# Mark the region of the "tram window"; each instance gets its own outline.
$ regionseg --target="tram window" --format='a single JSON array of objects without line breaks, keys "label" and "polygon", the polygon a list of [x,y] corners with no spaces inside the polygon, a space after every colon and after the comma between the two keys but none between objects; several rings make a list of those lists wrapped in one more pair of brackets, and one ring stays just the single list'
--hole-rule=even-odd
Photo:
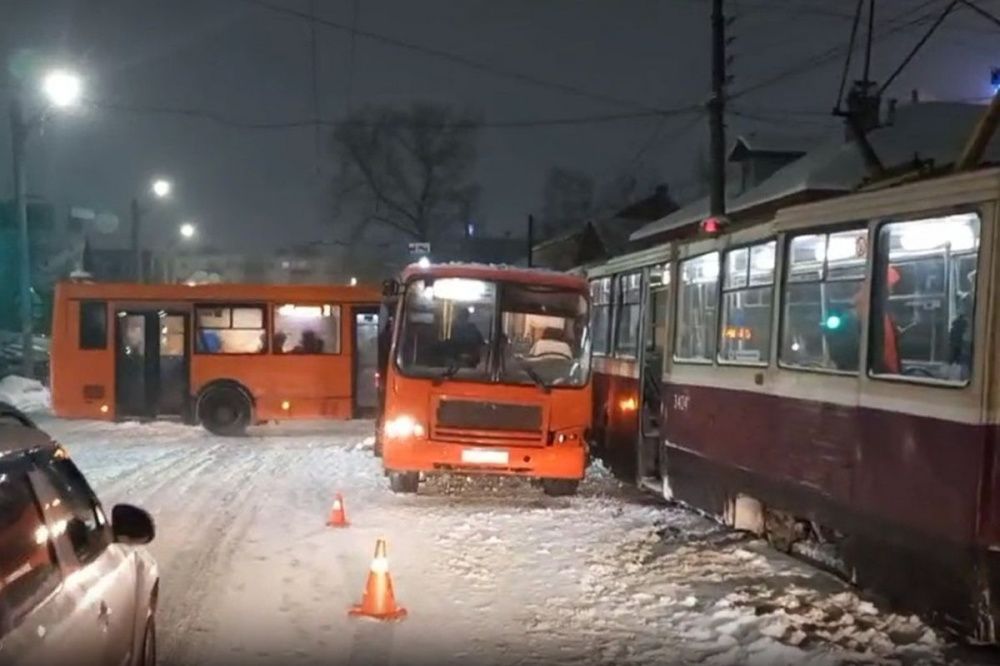
[{"label": "tram window", "polygon": [[638,339],[640,320],[642,274],[637,272],[617,277],[616,302],[617,315],[615,319],[615,351],[616,355],[635,357],[638,349]]},{"label": "tram window", "polygon": [[780,355],[782,366],[848,372],[858,372],[861,331],[859,309],[866,307],[865,279],[867,254],[867,229],[861,228],[842,232],[794,236],[789,243],[785,282],[782,295],[783,309]]},{"label": "tram window", "polygon": [[646,311],[645,336],[646,351],[662,354],[666,348],[667,326],[670,278],[670,263],[652,267],[649,272],[649,285],[650,293]]},{"label": "tram window", "polygon": [[727,252],[725,261],[726,271],[723,286],[722,328],[719,353],[719,362],[732,363],[766,364],[769,360],[776,241],[771,241]]},{"label": "tram window", "polygon": [[878,271],[875,276],[869,370],[873,376],[898,376],[964,385],[970,380],[972,366],[973,326],[980,226],[978,214],[967,213],[935,218],[890,223],[881,227],[878,237]]},{"label": "tram window", "polygon": [[592,312],[591,328],[592,332],[592,350],[594,354],[605,355],[610,352],[611,295],[611,277],[593,280],[590,285],[591,290]]},{"label": "tram window", "polygon": [[713,252],[682,262],[680,266],[680,287],[678,291],[677,324],[674,358],[680,361],[712,361],[716,344],[718,316],[719,252]]}]

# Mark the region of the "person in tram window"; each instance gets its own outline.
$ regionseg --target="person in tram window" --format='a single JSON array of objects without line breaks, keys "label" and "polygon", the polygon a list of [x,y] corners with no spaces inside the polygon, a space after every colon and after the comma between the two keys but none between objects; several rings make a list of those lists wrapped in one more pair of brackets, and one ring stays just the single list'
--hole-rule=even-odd
[{"label": "person in tram window", "polygon": [[[861,281],[853,300],[853,307],[845,311],[827,319],[825,333],[831,361],[836,369],[848,371],[858,370],[861,333],[861,315],[869,306],[869,295],[865,283]],[[872,357],[874,371],[879,374],[901,374],[898,350],[898,339],[899,329],[887,306],[889,297],[879,300],[887,305],[881,307],[881,323],[874,333],[871,342],[873,350]],[[889,294],[901,278],[897,269],[891,266],[886,270],[886,289]]]},{"label": "person in tram window", "polygon": [[898,340],[901,330],[891,312],[889,306],[889,300],[892,292],[901,279],[898,269],[890,265],[887,270],[885,282],[885,296],[880,300],[881,320],[880,331],[873,336],[873,352],[872,356],[874,371],[879,374],[903,374],[899,354]]}]

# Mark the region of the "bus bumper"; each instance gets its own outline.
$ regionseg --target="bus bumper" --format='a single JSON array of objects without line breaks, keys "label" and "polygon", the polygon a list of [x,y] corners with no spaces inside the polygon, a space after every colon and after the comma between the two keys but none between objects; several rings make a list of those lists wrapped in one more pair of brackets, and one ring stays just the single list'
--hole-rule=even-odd
[{"label": "bus bumper", "polygon": [[507,475],[535,478],[566,479],[583,479],[586,464],[586,451],[583,445],[566,443],[541,447],[505,446],[492,443],[488,446],[479,446],[422,439],[404,439],[383,442],[383,466],[387,471],[407,472]]}]

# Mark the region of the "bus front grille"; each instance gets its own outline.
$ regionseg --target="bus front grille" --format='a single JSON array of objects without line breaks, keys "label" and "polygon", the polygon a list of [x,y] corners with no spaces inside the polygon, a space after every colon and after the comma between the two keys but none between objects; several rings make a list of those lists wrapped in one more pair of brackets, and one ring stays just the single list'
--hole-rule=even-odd
[{"label": "bus front grille", "polygon": [[491,443],[501,444],[515,442],[530,445],[543,443],[543,411],[541,405],[519,404],[472,400],[440,399],[437,404],[432,435],[436,438],[448,441]]}]

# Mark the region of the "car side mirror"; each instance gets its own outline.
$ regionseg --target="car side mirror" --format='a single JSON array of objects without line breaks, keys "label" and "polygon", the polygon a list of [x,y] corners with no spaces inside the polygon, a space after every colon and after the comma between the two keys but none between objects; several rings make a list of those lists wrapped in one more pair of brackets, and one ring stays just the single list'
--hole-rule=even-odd
[{"label": "car side mirror", "polygon": [[142,509],[128,504],[118,504],[112,508],[112,530],[117,542],[136,545],[147,544],[155,538],[155,524],[149,513]]}]

